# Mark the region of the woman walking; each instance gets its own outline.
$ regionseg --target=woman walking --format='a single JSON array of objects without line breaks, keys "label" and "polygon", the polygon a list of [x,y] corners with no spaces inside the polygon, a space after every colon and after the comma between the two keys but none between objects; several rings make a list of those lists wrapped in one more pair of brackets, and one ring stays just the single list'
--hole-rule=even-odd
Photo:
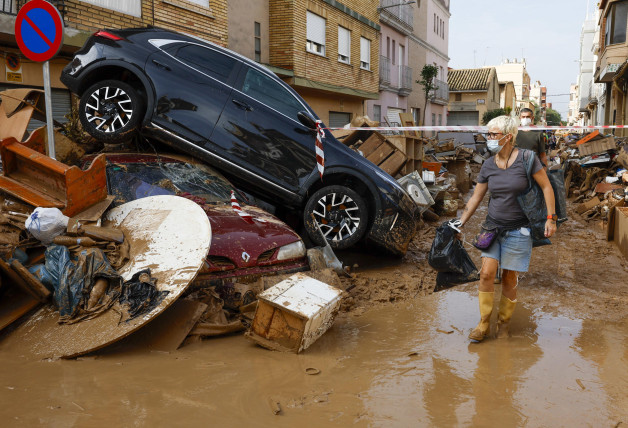
[{"label": "woman walking", "polygon": [[542,189],[548,212],[548,216],[545,226],[545,236],[550,237],[556,232],[556,215],[554,211],[554,194],[545,170],[535,154],[516,148],[516,138],[518,130],[517,120],[509,116],[501,116],[489,121],[487,147],[495,155],[485,161],[478,176],[473,195],[466,206],[460,220],[463,226],[474,213],[488,191],[490,195],[487,217],[483,226],[489,230],[497,230],[497,235],[490,247],[482,250],[482,263],[479,288],[480,321],[476,328],[470,333],[469,338],[476,341],[482,341],[488,333],[494,298],[494,281],[498,267],[502,269],[502,293],[499,305],[497,337],[507,337],[509,322],[515,309],[517,298],[518,273],[528,271],[532,248],[532,239],[528,220],[517,200],[517,196],[526,190],[529,184],[524,160],[524,153],[535,156],[532,172],[532,176]]}]

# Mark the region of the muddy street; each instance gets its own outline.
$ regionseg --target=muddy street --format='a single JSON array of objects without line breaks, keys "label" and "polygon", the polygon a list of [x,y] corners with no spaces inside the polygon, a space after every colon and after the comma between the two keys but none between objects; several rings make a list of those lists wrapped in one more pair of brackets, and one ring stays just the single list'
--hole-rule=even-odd
[{"label": "muddy street", "polygon": [[[109,349],[74,360],[38,361],[28,354],[16,334],[1,338],[0,398],[4,402],[0,414],[5,426],[94,426],[113,423],[122,426],[206,425],[241,426],[488,426],[497,423],[507,426],[615,426],[628,423],[628,326],[625,309],[628,298],[625,282],[628,265],[612,243],[607,243],[601,231],[576,219],[563,225],[552,246],[535,249],[531,271],[520,280],[518,306],[511,325],[512,337],[506,340],[488,339],[482,344],[470,343],[466,336],[478,318],[476,284],[470,284],[431,294],[435,278],[425,260],[433,234],[433,226],[424,228],[416,238],[408,255],[402,261],[387,261],[358,254],[343,254],[346,263],[362,260],[342,314],[331,329],[301,355],[268,351],[236,335],[194,343],[169,354],[135,346],[133,336]],[[472,234],[482,213],[478,213],[466,233]],[[478,264],[478,251],[469,251]]]}]

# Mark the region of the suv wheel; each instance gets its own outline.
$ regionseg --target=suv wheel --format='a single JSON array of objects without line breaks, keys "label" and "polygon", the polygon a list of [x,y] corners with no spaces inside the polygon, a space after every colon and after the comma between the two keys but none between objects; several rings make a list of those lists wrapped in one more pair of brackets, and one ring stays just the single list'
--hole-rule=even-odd
[{"label": "suv wheel", "polygon": [[79,115],[83,128],[93,137],[104,142],[113,143],[121,142],[129,138],[132,133],[137,129],[142,112],[142,102],[140,97],[132,86],[124,82],[113,80],[106,80],[97,83],[88,88],[80,98]]},{"label": "suv wheel", "polygon": [[368,223],[368,209],[364,198],[354,191],[344,186],[334,185],[320,189],[311,196],[306,204],[304,211],[304,225],[309,236],[314,243],[321,246],[325,244],[312,218],[312,213],[329,245],[335,249],[345,249],[357,243],[365,234]]}]

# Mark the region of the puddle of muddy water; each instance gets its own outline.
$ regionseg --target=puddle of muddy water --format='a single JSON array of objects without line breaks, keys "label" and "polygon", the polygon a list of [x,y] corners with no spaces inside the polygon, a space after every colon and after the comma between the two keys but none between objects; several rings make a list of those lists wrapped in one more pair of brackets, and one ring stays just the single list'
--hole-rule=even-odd
[{"label": "puddle of muddy water", "polygon": [[[519,305],[512,321],[513,338],[471,345],[465,336],[477,321],[477,299],[466,292],[450,290],[414,301],[370,310],[358,317],[344,315],[332,329],[301,355],[276,353],[258,347],[238,336],[208,340],[171,353],[127,351],[123,349],[73,361],[36,361],[0,343],[0,400],[0,418],[5,426],[97,426],[107,424],[131,425],[240,426],[384,426],[614,426],[619,422],[628,423],[628,402],[624,394],[628,389],[628,326],[554,316]],[[274,416],[270,402],[278,402],[282,413]],[[320,374],[306,375],[307,368],[320,369]]]}]

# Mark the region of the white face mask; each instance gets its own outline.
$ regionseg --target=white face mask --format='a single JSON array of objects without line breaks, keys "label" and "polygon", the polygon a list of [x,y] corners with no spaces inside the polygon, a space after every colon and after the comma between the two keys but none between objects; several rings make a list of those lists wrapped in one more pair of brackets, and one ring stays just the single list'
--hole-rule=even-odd
[{"label": "white face mask", "polygon": [[491,140],[487,140],[487,147],[490,152],[494,154],[498,154],[503,147],[503,146],[498,145],[501,140],[502,139],[495,139]]},{"label": "white face mask", "polygon": [[521,125],[524,126],[530,126],[532,124],[532,120],[529,118],[522,118],[521,121]]}]

